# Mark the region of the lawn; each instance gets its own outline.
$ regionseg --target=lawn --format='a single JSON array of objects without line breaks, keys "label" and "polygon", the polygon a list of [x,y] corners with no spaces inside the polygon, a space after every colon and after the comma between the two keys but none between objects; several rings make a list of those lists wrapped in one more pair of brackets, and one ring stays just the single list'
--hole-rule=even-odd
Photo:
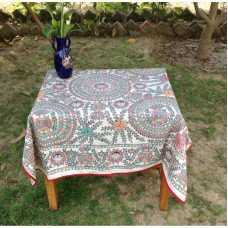
[{"label": "lawn", "polygon": [[[138,38],[136,44],[127,44],[127,38],[72,38],[72,48],[75,68],[85,69],[90,68],[142,68],[165,67],[167,71],[180,108],[186,120],[193,143],[193,150],[188,153],[188,195],[186,204],[182,205],[172,197],[170,201],[170,210],[166,212],[159,212],[159,193],[160,183],[158,171],[151,170],[141,174],[121,175],[110,177],[75,177],[59,180],[58,187],[60,202],[60,209],[55,212],[49,210],[42,174],[38,174],[38,186],[33,188],[21,167],[24,139],[12,145],[11,140],[19,136],[26,125],[27,117],[36,98],[47,70],[53,67],[52,49],[49,43],[43,38],[26,37],[14,45],[3,48],[0,53],[0,191],[0,225],[226,225],[226,219],[226,114],[226,69],[214,69],[206,71],[198,67],[187,68],[183,63],[171,64],[155,54],[159,51],[164,52],[166,47],[159,39],[149,38]],[[157,49],[154,53],[150,49]]]}]

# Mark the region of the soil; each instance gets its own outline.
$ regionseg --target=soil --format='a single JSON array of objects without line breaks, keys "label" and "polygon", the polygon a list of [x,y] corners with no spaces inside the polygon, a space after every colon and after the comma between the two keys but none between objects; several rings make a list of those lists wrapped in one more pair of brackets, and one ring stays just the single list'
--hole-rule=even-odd
[{"label": "soil", "polygon": [[166,37],[160,36],[156,36],[152,38],[153,39],[144,37],[142,42],[139,43],[143,49],[145,54],[149,54],[153,57],[158,57],[156,58],[162,59],[166,62],[170,63],[171,65],[175,64],[179,64],[184,65],[188,68],[192,68],[196,67],[205,71],[210,72],[219,69],[227,69],[227,44],[222,43],[218,42],[212,42],[212,46],[209,59],[205,61],[200,61],[195,58],[196,52],[198,45],[198,40],[190,39],[185,40],[181,39],[171,39]]}]

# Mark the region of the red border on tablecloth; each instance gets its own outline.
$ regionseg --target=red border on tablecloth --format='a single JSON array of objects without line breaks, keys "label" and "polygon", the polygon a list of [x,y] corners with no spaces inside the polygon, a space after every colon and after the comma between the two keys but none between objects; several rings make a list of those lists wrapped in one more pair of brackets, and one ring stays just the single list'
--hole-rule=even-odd
[{"label": "red border on tablecloth", "polygon": [[[146,169],[136,171],[128,172],[123,172],[125,173],[118,172],[110,174],[76,174],[72,174],[56,178],[52,179],[50,179],[46,178],[51,181],[56,181],[61,179],[64,178],[76,176],[111,176],[119,174],[131,174],[135,173],[142,172],[159,168],[160,167],[162,167],[162,171],[165,178],[165,180],[167,187],[169,191],[180,203],[185,204],[186,202],[186,200],[184,201],[181,200],[172,190],[169,186],[164,172],[162,163],[160,163],[156,165]],[[35,182],[33,185],[34,188],[37,184],[37,182],[36,180],[33,176],[29,174],[22,163],[23,171],[24,169],[25,174]],[[189,148],[188,148],[186,152],[190,151],[191,150],[193,145],[191,144]],[[41,170],[45,176],[46,176],[44,172]]]},{"label": "red border on tablecloth", "polygon": [[28,172],[25,168],[23,162],[21,163],[22,165],[22,167],[26,175],[35,182],[33,185],[34,188],[37,184],[37,182],[35,178],[29,173]]},{"label": "red border on tablecloth", "polygon": [[[174,198],[180,202],[181,204],[185,204],[187,200],[185,198],[185,201],[182,201],[173,191],[169,186],[168,182],[166,178],[162,164],[161,164],[163,175],[164,175],[166,184],[169,191],[174,197]],[[186,151],[186,152],[191,151],[191,150],[193,146],[192,143],[187,150]]]}]

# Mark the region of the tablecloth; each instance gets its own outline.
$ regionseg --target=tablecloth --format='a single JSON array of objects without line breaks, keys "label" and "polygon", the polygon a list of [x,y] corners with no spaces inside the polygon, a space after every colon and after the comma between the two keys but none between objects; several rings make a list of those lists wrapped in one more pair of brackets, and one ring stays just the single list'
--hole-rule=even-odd
[{"label": "tablecloth", "polygon": [[187,187],[186,152],[191,147],[191,141],[186,124],[178,105],[165,69],[161,68],[155,69],[118,69],[86,70],[75,70],[71,78],[67,79],[60,79],[54,71],[48,71],[36,100],[27,121],[27,127],[22,162],[24,170],[31,180],[32,184],[36,185],[36,169],[42,170],[49,180],[53,180],[72,175],[109,175],[119,173],[130,173],[145,170],[161,163],[169,189],[176,198],[182,202],[186,201]]}]

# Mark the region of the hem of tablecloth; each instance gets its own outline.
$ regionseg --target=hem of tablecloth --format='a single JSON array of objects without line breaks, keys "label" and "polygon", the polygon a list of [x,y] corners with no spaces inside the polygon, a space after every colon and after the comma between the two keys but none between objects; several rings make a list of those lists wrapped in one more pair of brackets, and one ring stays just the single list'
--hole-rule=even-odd
[{"label": "hem of tablecloth", "polygon": [[25,173],[34,183],[32,185],[34,188],[37,184],[36,178],[29,173],[24,166],[23,162],[21,163],[22,165],[22,167]]},{"label": "hem of tablecloth", "polygon": [[166,185],[169,191],[174,197],[177,201],[178,200],[181,204],[185,204],[186,202],[186,197],[184,201],[178,196],[177,195],[171,188],[169,185],[169,181],[168,183],[166,175],[164,171],[163,164],[162,166],[162,171],[165,178],[164,177],[166,184]]},{"label": "hem of tablecloth", "polygon": [[[177,195],[172,189],[169,185],[169,182],[167,180],[166,173],[164,171],[163,164],[162,166],[162,171],[165,178],[164,178],[168,189],[170,193],[174,196],[174,198],[180,202],[181,204],[185,204],[187,200],[186,201],[186,197],[184,201],[178,196]],[[191,150],[193,146],[193,144],[191,144],[188,148],[187,150],[186,148],[186,153],[190,151],[191,151]]]},{"label": "hem of tablecloth", "polygon": [[73,174],[65,175],[60,177],[52,178],[48,177],[44,171],[40,168],[35,169],[38,170],[42,171],[45,176],[46,176],[48,180],[52,181],[56,181],[64,178],[76,176],[112,176],[120,174],[132,174],[140,172],[142,172],[150,170],[159,168],[159,166],[162,166],[162,163],[160,162],[150,167],[142,169],[132,171],[124,172],[119,171],[111,173],[83,173]]},{"label": "hem of tablecloth", "polygon": [[[39,170],[42,171],[45,176],[46,176],[48,180],[52,181],[56,181],[64,178],[76,176],[112,176],[120,174],[131,174],[135,173],[142,172],[158,168],[161,166],[162,167],[162,171],[165,178],[165,181],[169,191],[180,203],[185,204],[186,202],[186,198],[185,201],[181,200],[179,196],[172,190],[168,183],[167,178],[165,174],[162,162],[159,162],[159,163],[152,166],[151,167],[139,170],[127,172],[116,172],[108,174],[96,174],[92,173],[78,174],[71,174],[55,178],[48,178],[46,174],[42,169],[38,168],[35,170]],[[25,173],[34,183],[33,186],[34,188],[37,184],[36,178],[34,177],[27,171],[22,162],[22,166]],[[192,148],[192,143],[186,151],[187,152],[191,150]]]}]

